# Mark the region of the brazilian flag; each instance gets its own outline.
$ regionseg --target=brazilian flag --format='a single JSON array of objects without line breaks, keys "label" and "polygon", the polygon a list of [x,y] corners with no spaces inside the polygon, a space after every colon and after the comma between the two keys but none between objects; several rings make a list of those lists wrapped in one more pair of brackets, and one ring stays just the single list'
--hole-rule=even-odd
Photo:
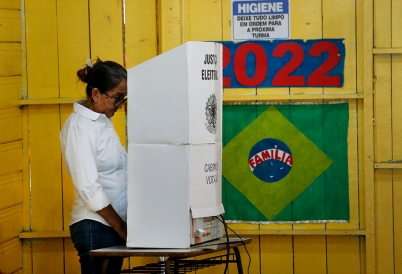
[{"label": "brazilian flag", "polygon": [[348,133],[349,108],[347,103],[337,102],[336,103],[308,104],[276,104],[268,105],[256,104],[224,105],[223,110],[223,200],[226,220],[253,222],[280,222],[349,220],[348,153],[347,139]]}]

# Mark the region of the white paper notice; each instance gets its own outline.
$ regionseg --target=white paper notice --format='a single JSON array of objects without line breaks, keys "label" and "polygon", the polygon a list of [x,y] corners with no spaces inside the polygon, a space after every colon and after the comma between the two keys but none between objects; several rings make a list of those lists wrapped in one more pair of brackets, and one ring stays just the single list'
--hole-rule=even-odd
[{"label": "white paper notice", "polygon": [[289,23],[290,21],[289,8],[289,0],[232,0],[232,40],[261,40],[284,39],[290,39]]}]

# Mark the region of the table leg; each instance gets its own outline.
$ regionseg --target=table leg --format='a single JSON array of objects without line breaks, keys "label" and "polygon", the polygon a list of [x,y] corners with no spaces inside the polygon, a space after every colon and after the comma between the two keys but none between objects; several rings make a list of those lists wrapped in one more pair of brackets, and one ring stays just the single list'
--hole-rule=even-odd
[{"label": "table leg", "polygon": [[170,269],[171,261],[168,257],[168,259],[164,261],[165,268],[165,272],[163,273],[167,274],[171,274]]},{"label": "table leg", "polygon": [[[179,274],[180,266],[180,259],[172,259],[168,258],[165,262],[164,264],[165,266],[165,274],[175,274]],[[171,265],[173,264],[173,273],[172,273],[171,269]]]},{"label": "table leg", "polygon": [[101,269],[101,274],[107,274],[107,268],[110,260],[106,258],[105,258],[102,264]]},{"label": "table leg", "polygon": [[243,274],[242,264],[241,259],[241,257],[238,247],[233,247],[234,252],[236,260],[238,272],[238,274]]},{"label": "table leg", "polygon": [[173,261],[174,265],[174,274],[179,274],[180,259],[175,260]]}]

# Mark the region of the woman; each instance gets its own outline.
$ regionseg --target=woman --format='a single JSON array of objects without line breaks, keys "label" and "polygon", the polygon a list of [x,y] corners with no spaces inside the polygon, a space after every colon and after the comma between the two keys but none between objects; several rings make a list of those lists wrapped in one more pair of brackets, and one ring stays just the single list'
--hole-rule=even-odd
[{"label": "woman", "polygon": [[[90,250],[112,246],[125,243],[127,232],[126,220],[127,210],[127,199],[126,195],[127,183],[127,154],[121,144],[110,119],[115,113],[126,102],[127,88],[127,71],[120,65],[112,61],[103,62],[98,59],[94,65],[89,60],[83,69],[77,70],[77,75],[80,80],[87,84],[86,89],[87,99],[73,104],[74,110],[65,123],[60,134],[62,153],[69,173],[74,184],[74,202],[70,219],[70,232],[72,240],[80,258],[81,273],[100,273],[104,258],[93,257],[89,255]],[[122,258],[108,258],[108,273],[120,273],[122,262]]]}]

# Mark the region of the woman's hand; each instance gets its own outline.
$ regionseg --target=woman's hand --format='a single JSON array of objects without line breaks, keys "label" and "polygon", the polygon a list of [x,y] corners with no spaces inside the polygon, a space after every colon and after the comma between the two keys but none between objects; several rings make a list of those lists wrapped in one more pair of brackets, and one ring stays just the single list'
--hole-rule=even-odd
[{"label": "woman's hand", "polygon": [[125,221],[121,218],[110,204],[108,206],[96,212],[105,219],[113,228],[119,235],[122,239],[127,240],[127,225]]}]

